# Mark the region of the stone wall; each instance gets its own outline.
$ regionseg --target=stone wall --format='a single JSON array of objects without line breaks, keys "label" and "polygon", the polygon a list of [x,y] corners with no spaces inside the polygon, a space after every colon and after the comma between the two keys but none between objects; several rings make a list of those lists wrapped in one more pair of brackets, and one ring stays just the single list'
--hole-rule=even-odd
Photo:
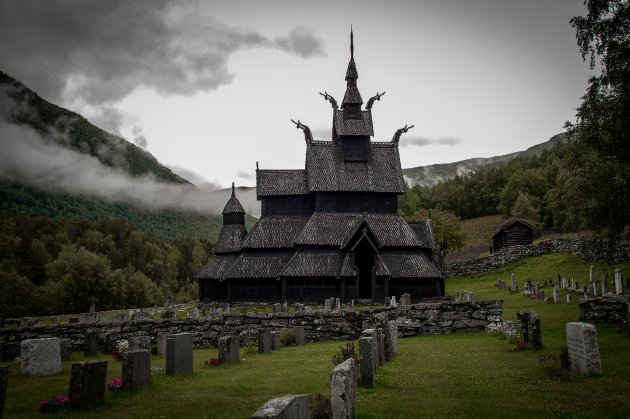
[{"label": "stone wall", "polygon": [[509,263],[533,256],[537,256],[549,253],[567,253],[580,256],[587,260],[594,261],[603,261],[608,260],[613,262],[630,261],[630,245],[624,244],[618,245],[610,252],[598,242],[591,240],[585,240],[577,238],[568,238],[551,240],[549,248],[546,242],[542,242],[524,246],[515,246],[504,248],[492,255],[482,258],[469,261],[455,263],[446,265],[446,270],[449,277],[483,273],[493,269],[501,267]]},{"label": "stone wall", "polygon": [[86,331],[94,331],[99,337],[99,348],[104,349],[108,341],[115,339],[127,339],[133,336],[150,336],[154,344],[158,334],[192,333],[195,347],[217,347],[219,337],[230,335],[239,335],[242,342],[246,340],[256,341],[259,328],[280,329],[284,327],[304,326],[306,338],[310,340],[333,339],[357,339],[363,330],[375,325],[385,316],[390,320],[396,320],[401,336],[443,334],[447,333],[483,330],[488,323],[500,323],[502,319],[502,300],[466,302],[453,302],[449,298],[442,301],[422,303],[394,308],[387,307],[355,311],[301,311],[263,314],[259,313],[231,314],[202,318],[136,320],[119,323],[93,323],[65,324],[54,326],[39,325],[31,327],[0,330],[0,341],[6,343],[19,342],[26,339],[53,337],[72,340],[74,350],[83,350]]},{"label": "stone wall", "polygon": [[628,320],[629,313],[630,295],[608,295],[600,298],[592,298],[581,300],[579,304],[580,306],[581,319],[587,321],[602,321],[608,323],[619,323]]}]

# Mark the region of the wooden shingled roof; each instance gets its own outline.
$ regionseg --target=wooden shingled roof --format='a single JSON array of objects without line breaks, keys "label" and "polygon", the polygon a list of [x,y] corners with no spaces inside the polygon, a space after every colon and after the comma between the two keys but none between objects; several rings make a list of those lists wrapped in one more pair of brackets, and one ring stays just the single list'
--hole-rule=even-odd
[{"label": "wooden shingled roof", "polygon": [[272,196],[305,195],[309,194],[307,181],[306,170],[302,169],[298,170],[257,170],[256,174],[257,178],[257,197]]},{"label": "wooden shingled roof", "polygon": [[297,237],[310,217],[306,216],[266,216],[260,218],[255,224],[243,242],[243,248],[256,249],[265,249],[292,248]]},{"label": "wooden shingled roof", "polygon": [[500,232],[510,227],[515,224],[519,223],[532,230],[535,230],[535,227],[528,222],[523,219],[519,218],[512,218],[514,219],[509,219],[500,224],[495,231],[492,237],[493,238]]},{"label": "wooden shingled roof", "polygon": [[365,192],[404,193],[404,183],[397,144],[391,142],[371,143],[370,157],[367,162],[344,162],[342,147],[338,144],[327,141],[315,141],[307,148],[306,161],[308,187],[310,192]]},{"label": "wooden shingled roof", "polygon": [[420,241],[421,247],[431,249],[435,248],[436,244],[435,239],[432,228],[431,220],[424,221],[409,221],[408,223],[413,230]]},{"label": "wooden shingled roof", "polygon": [[242,244],[245,237],[246,237],[247,231],[245,226],[241,224],[227,224],[222,227],[214,250],[215,254],[238,252],[242,249]]},{"label": "wooden shingled roof", "polygon": [[224,277],[233,279],[250,278],[277,278],[294,253],[294,251],[275,251],[271,252],[265,251],[245,251],[236,260]]},{"label": "wooden shingled roof", "polygon": [[280,276],[293,277],[339,276],[345,256],[340,250],[330,249],[305,249],[297,251],[285,268]]},{"label": "wooden shingled roof", "polygon": [[[334,128],[337,135],[350,135],[373,136],[374,132],[372,119],[371,110],[365,110],[361,111],[361,119],[345,119],[343,115],[343,110],[335,110],[333,115],[334,121]],[[358,99],[360,101],[360,95]]]},{"label": "wooden shingled roof", "polygon": [[429,258],[420,252],[410,251],[384,251],[379,254],[380,258],[386,266],[390,274],[391,278],[442,278],[442,273]]},{"label": "wooden shingled roof", "polygon": [[237,254],[230,254],[226,255],[215,255],[201,271],[195,275],[195,279],[215,279],[222,280],[228,273],[230,269],[236,260],[240,256]]}]

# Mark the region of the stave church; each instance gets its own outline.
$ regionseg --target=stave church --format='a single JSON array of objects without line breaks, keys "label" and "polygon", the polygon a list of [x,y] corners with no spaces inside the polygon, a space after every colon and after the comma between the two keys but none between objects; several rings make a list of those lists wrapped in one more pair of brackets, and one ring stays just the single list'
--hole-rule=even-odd
[{"label": "stave church", "polygon": [[430,220],[423,222],[409,222],[397,213],[397,198],[405,191],[399,153],[399,139],[410,127],[400,128],[389,142],[371,141],[374,134],[372,112],[373,105],[384,93],[371,97],[365,106],[357,85],[358,73],[354,58],[354,41],[351,33],[350,58],[345,77],[347,85],[341,106],[327,93],[322,94],[332,107],[332,139],[327,141],[315,140],[306,124],[293,121],[304,133],[306,144],[305,168],[292,170],[260,170],[256,168],[256,193],[261,205],[261,216],[248,232],[245,225],[245,212],[232,187],[232,193],[223,211],[223,224],[212,259],[197,275],[201,301],[260,302],[298,301],[303,302],[320,302],[327,298],[337,297],[344,301],[378,301],[408,293],[415,302],[425,298],[444,296],[444,268],[441,256],[435,249],[435,241]]}]

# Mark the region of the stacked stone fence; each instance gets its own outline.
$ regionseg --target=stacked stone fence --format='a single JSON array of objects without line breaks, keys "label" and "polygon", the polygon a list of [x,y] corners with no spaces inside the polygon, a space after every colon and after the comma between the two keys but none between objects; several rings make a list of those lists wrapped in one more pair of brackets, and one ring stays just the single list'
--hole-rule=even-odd
[{"label": "stacked stone fence", "polygon": [[585,321],[600,321],[613,324],[630,321],[630,295],[608,295],[598,298],[581,299],[579,305],[581,319]]},{"label": "stacked stone fence", "polygon": [[156,344],[158,335],[185,333],[192,334],[194,347],[217,347],[219,338],[226,336],[238,336],[241,344],[247,341],[257,341],[259,329],[281,329],[286,327],[303,326],[306,339],[313,341],[327,339],[357,339],[364,329],[377,326],[385,317],[396,322],[401,336],[430,335],[483,330],[488,323],[502,323],[502,300],[459,302],[446,299],[438,302],[429,302],[400,307],[386,307],[356,311],[352,310],[319,311],[305,312],[257,313],[225,314],[211,317],[168,319],[147,319],[122,322],[72,323],[56,325],[38,325],[31,327],[0,330],[0,342],[4,345],[20,342],[27,339],[54,337],[71,340],[75,351],[83,350],[87,332],[97,334],[99,350],[105,350],[112,341],[140,336],[149,336],[152,342]]},{"label": "stacked stone fence", "polygon": [[502,267],[506,264],[526,258],[551,253],[567,253],[578,256],[590,261],[608,261],[613,262],[630,261],[630,244],[619,244],[611,250],[598,241],[575,238],[550,239],[549,244],[545,241],[528,245],[506,247],[489,256],[469,261],[446,264],[446,272],[449,277],[483,273],[493,269]]}]

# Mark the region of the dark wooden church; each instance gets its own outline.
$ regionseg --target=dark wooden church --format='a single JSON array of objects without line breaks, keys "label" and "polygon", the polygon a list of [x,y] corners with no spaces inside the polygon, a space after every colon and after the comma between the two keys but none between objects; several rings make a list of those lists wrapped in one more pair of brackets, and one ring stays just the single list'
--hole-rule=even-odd
[{"label": "dark wooden church", "polygon": [[304,131],[306,142],[306,162],[304,170],[256,170],[257,198],[261,203],[261,217],[248,233],[244,223],[245,211],[233,192],[223,211],[223,225],[215,250],[215,255],[197,276],[201,301],[319,301],[331,297],[338,297],[343,301],[364,299],[381,301],[387,297],[409,293],[414,301],[429,297],[443,296],[445,276],[440,256],[434,251],[435,242],[430,221],[409,223],[397,213],[397,197],[405,191],[399,153],[399,137],[410,128],[399,129],[390,142],[373,142],[372,104],[383,95],[376,93],[362,110],[363,101],[357,85],[358,73],[353,56],[354,48],[351,33],[351,55],[346,74],[347,87],[340,109],[329,93],[321,94],[333,107],[332,141],[315,141],[308,127],[299,121],[294,123]]}]

